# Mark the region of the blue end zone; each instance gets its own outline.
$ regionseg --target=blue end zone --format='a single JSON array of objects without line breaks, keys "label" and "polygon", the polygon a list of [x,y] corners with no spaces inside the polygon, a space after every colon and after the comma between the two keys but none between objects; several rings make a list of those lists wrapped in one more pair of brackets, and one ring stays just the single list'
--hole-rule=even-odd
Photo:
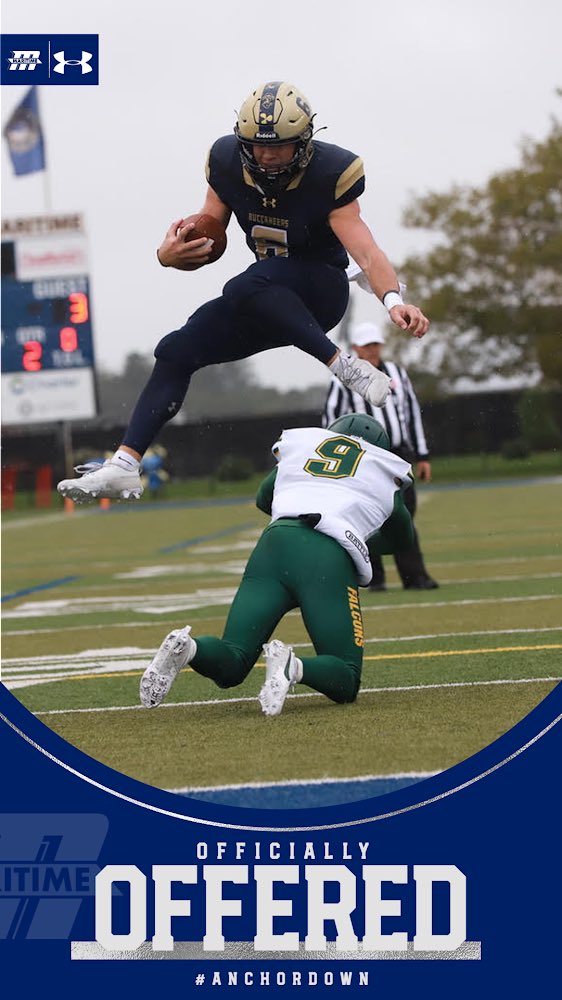
[{"label": "blue end zone", "polygon": [[182,790],[178,792],[189,798],[221,805],[260,809],[304,809],[338,805],[382,795],[401,789],[425,779],[429,774],[376,777],[358,780],[351,779],[338,781],[280,784],[261,786],[239,786],[230,788]]}]

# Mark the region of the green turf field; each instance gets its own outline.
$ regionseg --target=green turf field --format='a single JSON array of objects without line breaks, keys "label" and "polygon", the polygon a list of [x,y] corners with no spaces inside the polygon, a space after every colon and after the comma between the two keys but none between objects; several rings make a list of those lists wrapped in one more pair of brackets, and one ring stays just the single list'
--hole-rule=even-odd
[{"label": "green turf field", "polygon": [[[244,783],[439,771],[472,754],[510,728],[544,698],[562,676],[562,566],[561,485],[551,482],[441,490],[420,489],[417,523],[428,568],[442,585],[432,592],[403,592],[391,559],[387,559],[388,593],[362,592],[366,640],[362,691],[355,705],[336,706],[302,686],[290,697],[280,718],[263,717],[256,696],[264,676],[261,662],[242,686],[227,692],[189,670],[182,671],[163,707],[148,712],[138,705],[138,678],[169,629],[191,622],[194,634],[219,634],[251,546],[267,520],[252,504],[234,496],[227,502],[77,508],[74,512],[14,513],[3,520],[3,681],[26,706],[63,737],[92,756],[133,777],[165,788],[193,788]],[[310,647],[298,612],[281,622],[277,635],[302,651]]]}]

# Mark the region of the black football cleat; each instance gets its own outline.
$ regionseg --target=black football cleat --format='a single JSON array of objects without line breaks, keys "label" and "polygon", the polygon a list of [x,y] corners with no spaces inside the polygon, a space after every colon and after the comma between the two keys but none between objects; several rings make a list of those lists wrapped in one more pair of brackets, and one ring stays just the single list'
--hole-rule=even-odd
[{"label": "black football cleat", "polygon": [[422,577],[414,579],[404,584],[404,590],[430,590],[439,588],[438,582],[428,576],[429,577]]}]

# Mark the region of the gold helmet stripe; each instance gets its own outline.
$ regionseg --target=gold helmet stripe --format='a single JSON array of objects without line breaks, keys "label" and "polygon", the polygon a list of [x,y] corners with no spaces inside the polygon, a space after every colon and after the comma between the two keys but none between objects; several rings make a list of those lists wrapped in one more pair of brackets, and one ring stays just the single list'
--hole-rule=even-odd
[{"label": "gold helmet stripe", "polygon": [[364,176],[364,165],[361,157],[357,157],[341,174],[336,184],[335,195],[336,201],[340,198],[359,180]]},{"label": "gold helmet stripe", "polygon": [[205,166],[205,175],[208,183],[210,183],[210,161],[211,149],[210,147],[207,156]]}]

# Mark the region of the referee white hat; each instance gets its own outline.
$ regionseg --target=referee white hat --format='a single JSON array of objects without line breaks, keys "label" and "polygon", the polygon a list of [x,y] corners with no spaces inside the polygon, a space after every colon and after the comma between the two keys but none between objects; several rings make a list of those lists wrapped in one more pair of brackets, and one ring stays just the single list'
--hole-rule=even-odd
[{"label": "referee white hat", "polygon": [[352,345],[361,346],[365,346],[372,343],[379,344],[386,344],[386,339],[381,327],[371,322],[365,322],[353,327],[350,333],[350,341]]}]

